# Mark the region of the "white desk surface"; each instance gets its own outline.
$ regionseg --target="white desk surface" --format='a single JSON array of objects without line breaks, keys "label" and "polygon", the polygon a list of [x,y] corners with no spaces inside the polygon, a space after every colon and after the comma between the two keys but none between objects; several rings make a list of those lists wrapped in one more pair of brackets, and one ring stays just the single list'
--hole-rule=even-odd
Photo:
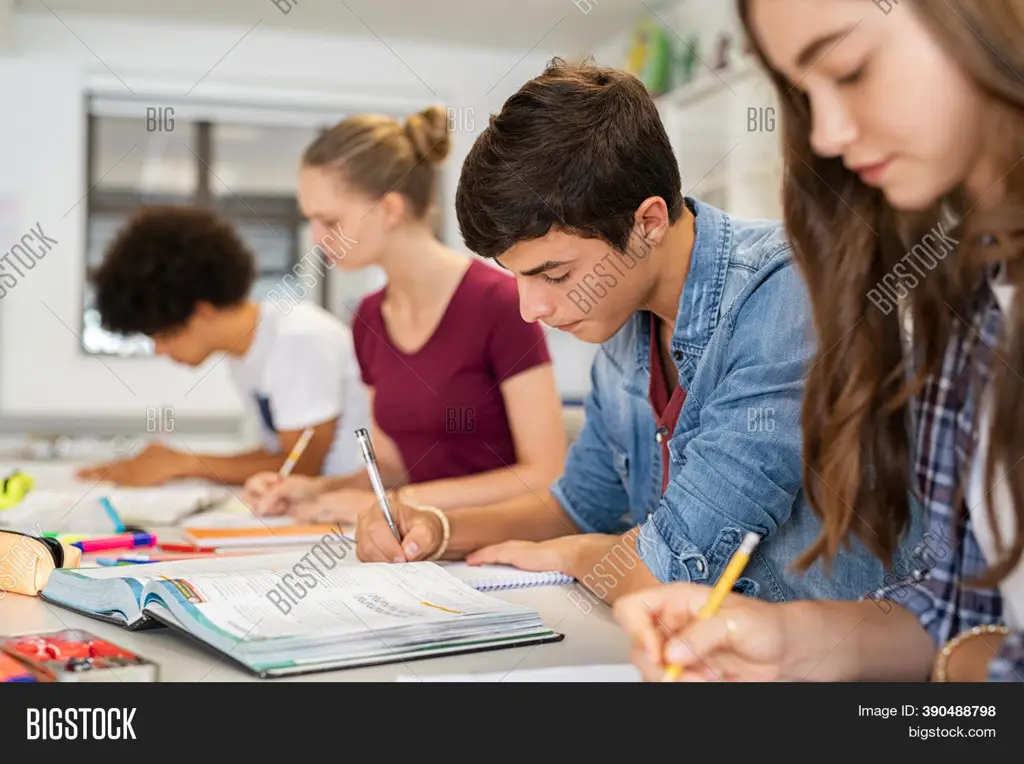
[{"label": "white desk surface", "polygon": [[[132,632],[104,622],[86,617],[35,598],[7,593],[0,600],[0,635],[14,635],[74,628],[84,629],[151,660],[159,665],[161,681],[197,682],[202,681],[367,681],[376,682],[443,674],[502,673],[549,667],[629,663],[629,641],[611,616],[611,608],[587,595],[576,584],[496,592],[492,595],[536,608],[549,628],[566,636],[561,642],[404,662],[366,668],[348,669],[289,678],[261,680],[215,652],[166,629]],[[152,529],[160,536],[171,538],[166,529]],[[38,470],[34,473],[47,472],[56,477],[50,470]],[[97,554],[83,558],[85,564]],[[32,474],[31,464],[24,468]]]}]

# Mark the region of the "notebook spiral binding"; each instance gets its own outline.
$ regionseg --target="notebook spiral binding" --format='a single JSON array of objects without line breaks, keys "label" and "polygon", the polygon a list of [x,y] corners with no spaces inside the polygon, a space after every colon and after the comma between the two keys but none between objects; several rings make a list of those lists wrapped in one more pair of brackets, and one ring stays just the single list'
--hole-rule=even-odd
[{"label": "notebook spiral binding", "polygon": [[473,581],[472,586],[479,591],[489,591],[528,588],[539,586],[552,585],[571,581],[571,578],[560,573],[531,573],[519,580],[513,579],[482,579]]}]

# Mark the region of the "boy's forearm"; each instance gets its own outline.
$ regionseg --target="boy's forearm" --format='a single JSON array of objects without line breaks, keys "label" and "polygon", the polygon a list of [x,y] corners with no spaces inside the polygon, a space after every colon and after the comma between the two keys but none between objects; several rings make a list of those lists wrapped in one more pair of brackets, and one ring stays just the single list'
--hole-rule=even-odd
[{"label": "boy's forearm", "polygon": [[563,510],[549,490],[531,493],[494,505],[479,507],[465,507],[447,511],[451,532],[446,559],[460,559],[469,553],[483,547],[511,540],[541,541],[577,533],[581,531]]},{"label": "boy's forearm", "polygon": [[611,605],[621,596],[662,584],[647,567],[636,548],[639,527],[622,534],[582,534],[577,537],[574,551],[567,556],[564,566],[559,567],[560,571],[573,577],[593,594]]}]

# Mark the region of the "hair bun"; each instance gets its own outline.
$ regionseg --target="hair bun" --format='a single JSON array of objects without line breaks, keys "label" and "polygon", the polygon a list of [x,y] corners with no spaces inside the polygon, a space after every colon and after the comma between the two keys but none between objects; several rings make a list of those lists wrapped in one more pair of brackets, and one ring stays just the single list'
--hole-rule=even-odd
[{"label": "hair bun", "polygon": [[414,149],[417,159],[423,159],[432,163],[439,163],[447,157],[450,149],[450,138],[448,130],[448,119],[446,110],[441,106],[433,105],[416,114],[409,116],[406,120],[404,129]]}]

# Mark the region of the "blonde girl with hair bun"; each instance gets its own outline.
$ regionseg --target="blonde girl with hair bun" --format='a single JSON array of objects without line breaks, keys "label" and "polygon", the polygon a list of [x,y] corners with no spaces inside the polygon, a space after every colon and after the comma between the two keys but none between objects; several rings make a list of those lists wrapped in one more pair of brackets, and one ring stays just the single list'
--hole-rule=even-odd
[{"label": "blonde girl with hair bun", "polygon": [[[342,273],[378,265],[386,275],[386,287],[363,298],[353,317],[352,330],[361,373],[370,398],[373,441],[382,476],[400,503],[441,508],[489,505],[546,487],[559,475],[567,450],[559,393],[541,326],[523,321],[515,278],[471,256],[452,250],[436,238],[428,219],[436,207],[437,174],[451,147],[446,109],[435,104],[400,122],[383,115],[356,115],[339,122],[308,146],[302,158],[298,182],[299,205],[310,223],[312,238]],[[246,482],[246,501],[261,514],[289,513],[301,520],[355,523],[360,513],[379,510],[365,470],[353,474],[312,478],[297,475],[280,482],[271,472],[258,475]]]}]

